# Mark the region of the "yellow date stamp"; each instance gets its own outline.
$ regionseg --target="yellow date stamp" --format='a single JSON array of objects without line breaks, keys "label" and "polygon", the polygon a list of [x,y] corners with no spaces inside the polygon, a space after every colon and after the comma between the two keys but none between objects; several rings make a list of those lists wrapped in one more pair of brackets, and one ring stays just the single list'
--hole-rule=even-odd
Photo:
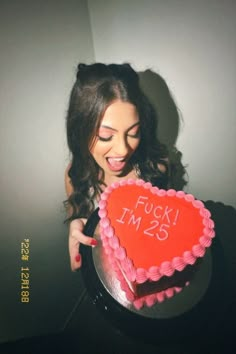
[{"label": "yellow date stamp", "polygon": [[30,301],[30,270],[28,264],[29,259],[30,255],[30,240],[28,239],[24,239],[21,243],[21,259],[23,263],[24,261],[24,266],[21,266],[21,272],[20,285],[21,283],[20,290],[20,298],[22,303],[29,303]]}]

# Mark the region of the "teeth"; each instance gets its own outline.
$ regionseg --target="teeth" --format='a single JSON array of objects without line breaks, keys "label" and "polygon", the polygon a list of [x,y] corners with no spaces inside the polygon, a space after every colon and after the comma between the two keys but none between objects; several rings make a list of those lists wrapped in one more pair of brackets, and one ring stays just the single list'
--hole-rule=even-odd
[{"label": "teeth", "polygon": [[123,161],[125,159],[123,158],[113,158],[113,160],[118,161]]},{"label": "teeth", "polygon": [[119,161],[117,162],[124,161],[124,158],[122,157],[118,158],[112,157],[114,158],[111,157],[109,158],[108,159],[108,160]]}]

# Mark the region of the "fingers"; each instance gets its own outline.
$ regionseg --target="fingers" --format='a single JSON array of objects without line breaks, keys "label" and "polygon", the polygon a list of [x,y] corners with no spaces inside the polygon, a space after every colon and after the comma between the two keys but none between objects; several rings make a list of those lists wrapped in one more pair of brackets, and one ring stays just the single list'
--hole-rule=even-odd
[{"label": "fingers", "polygon": [[81,243],[88,246],[96,246],[97,244],[97,240],[91,237],[84,235],[82,231],[84,226],[84,222],[80,219],[75,219],[77,220],[72,221],[70,226],[69,241],[69,248],[70,262],[72,271],[76,271],[80,268],[82,264],[82,260],[81,255],[79,252],[79,248],[80,244]]},{"label": "fingers", "polygon": [[78,235],[74,233],[72,233],[71,238],[78,242],[83,244],[87,246],[96,246],[97,244],[97,240],[91,237],[89,237],[83,234],[84,233],[79,233]]},{"label": "fingers", "polygon": [[81,255],[79,253],[79,244],[80,246],[79,240],[70,236],[69,237],[69,250],[70,260],[71,270],[74,271],[78,270],[81,267],[82,263]]}]

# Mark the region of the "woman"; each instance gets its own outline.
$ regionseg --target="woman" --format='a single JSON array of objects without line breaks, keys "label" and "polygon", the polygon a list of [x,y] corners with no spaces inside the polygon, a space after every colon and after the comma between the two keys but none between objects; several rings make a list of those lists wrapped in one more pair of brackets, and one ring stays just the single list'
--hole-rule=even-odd
[{"label": "woman", "polygon": [[136,179],[141,178],[161,188],[167,188],[168,182],[167,150],[157,139],[157,118],[152,106],[140,88],[138,75],[129,64],[112,64],[108,65],[96,63],[91,65],[79,64],[76,81],[71,92],[67,117],[67,136],[68,146],[71,153],[71,162],[65,172],[65,186],[68,199],[66,203],[70,225],[69,232],[69,251],[72,271],[78,269],[82,263],[79,248],[80,243],[90,246],[96,246],[96,240],[83,234],[83,229],[88,217],[95,210],[101,192],[114,181],[130,178]]}]

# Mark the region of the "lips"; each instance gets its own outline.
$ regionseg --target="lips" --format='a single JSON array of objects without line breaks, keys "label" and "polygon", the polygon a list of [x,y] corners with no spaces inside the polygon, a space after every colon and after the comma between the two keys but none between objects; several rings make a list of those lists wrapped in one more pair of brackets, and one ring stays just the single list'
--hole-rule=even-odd
[{"label": "lips", "polygon": [[114,171],[119,171],[123,170],[124,166],[125,168],[126,163],[126,159],[123,157],[108,157],[107,160],[108,165],[111,170]]}]

